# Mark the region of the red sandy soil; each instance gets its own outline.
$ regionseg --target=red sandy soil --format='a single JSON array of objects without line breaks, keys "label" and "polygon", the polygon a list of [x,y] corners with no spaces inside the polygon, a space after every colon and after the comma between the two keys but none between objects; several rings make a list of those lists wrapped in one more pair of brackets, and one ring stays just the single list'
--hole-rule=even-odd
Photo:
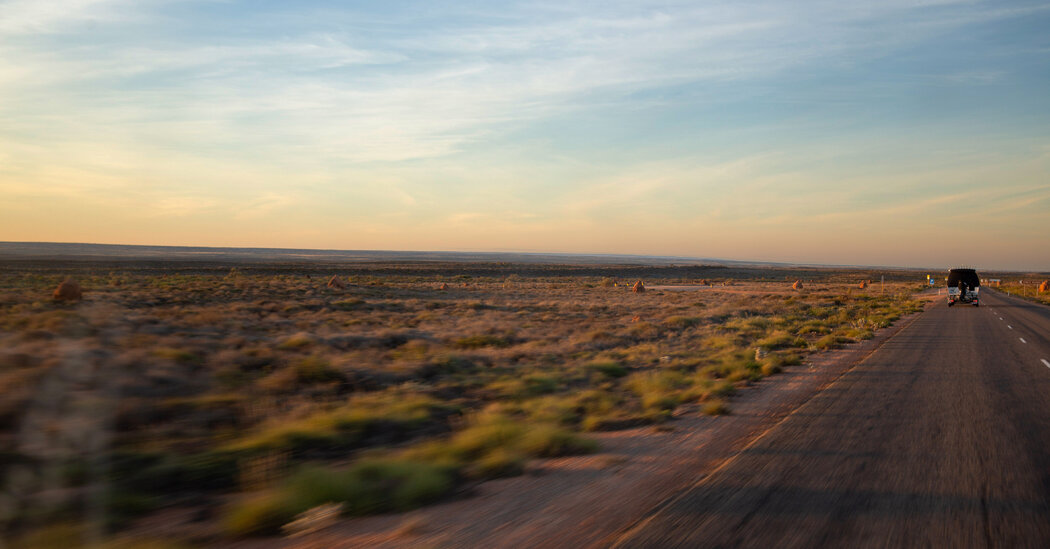
[{"label": "red sandy soil", "polygon": [[[705,477],[863,359],[918,316],[910,314],[869,340],[837,350],[811,355],[806,363],[750,386],[732,398],[730,416],[703,416],[697,407],[680,407],[673,422],[657,427],[650,426],[592,435],[601,443],[601,454],[537,461],[526,476],[481,483],[462,498],[406,513],[340,520],[331,527],[297,539],[246,540],[228,546],[242,548],[295,547],[299,548],[498,547],[605,547],[661,503]],[[927,292],[926,300],[936,297]]]}]

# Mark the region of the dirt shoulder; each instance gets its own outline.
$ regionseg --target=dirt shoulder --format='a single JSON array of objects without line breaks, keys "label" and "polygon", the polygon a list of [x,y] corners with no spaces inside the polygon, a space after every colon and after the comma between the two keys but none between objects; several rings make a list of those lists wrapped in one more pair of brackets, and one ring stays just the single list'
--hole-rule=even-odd
[{"label": "dirt shoulder", "polygon": [[[601,547],[681,490],[696,483],[866,357],[923,313],[902,317],[895,325],[877,332],[874,338],[840,349],[810,355],[804,364],[749,386],[732,399],[732,415],[714,417],[702,415],[696,407],[680,406],[673,421],[658,427],[644,427],[592,435],[601,443],[601,453],[536,462],[525,476],[481,483],[462,498],[407,513],[341,520],[330,528],[295,540],[243,542],[238,547],[479,547]],[[935,302],[936,294],[926,293],[927,306]]]}]

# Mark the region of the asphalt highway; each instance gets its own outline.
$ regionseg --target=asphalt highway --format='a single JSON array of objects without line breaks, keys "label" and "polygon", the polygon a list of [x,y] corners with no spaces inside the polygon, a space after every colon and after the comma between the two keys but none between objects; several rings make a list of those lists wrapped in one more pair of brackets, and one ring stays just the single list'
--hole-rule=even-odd
[{"label": "asphalt highway", "polygon": [[670,498],[613,542],[616,547],[1050,547],[1050,309],[982,288],[982,306],[948,306],[941,298],[872,354],[697,483]]}]

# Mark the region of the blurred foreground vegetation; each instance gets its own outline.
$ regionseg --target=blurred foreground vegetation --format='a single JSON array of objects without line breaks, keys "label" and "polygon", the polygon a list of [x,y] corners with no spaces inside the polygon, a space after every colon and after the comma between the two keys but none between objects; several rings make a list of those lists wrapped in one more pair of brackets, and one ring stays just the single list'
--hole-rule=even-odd
[{"label": "blurred foreground vegetation", "polygon": [[[43,531],[101,538],[124,531],[128,540],[153,516],[183,510],[181,522],[168,519],[165,539],[210,544],[229,536],[276,535],[301,512],[333,502],[345,516],[399,511],[466,494],[477,481],[523,474],[531,460],[601,451],[586,433],[663,423],[680,413],[731,414],[733,393],[802,360],[806,354],[861,340],[922,306],[911,295],[921,287],[914,273],[892,273],[885,286],[858,287],[876,273],[844,270],[601,267],[473,266],[261,267],[142,266],[80,268],[6,265],[0,285],[0,479],[5,483],[0,518],[6,537],[44,546]],[[65,276],[75,276],[86,292],[79,303],[52,302],[50,293]],[[639,272],[648,286],[694,284],[691,290],[629,290]],[[346,286],[340,289],[325,284],[335,274]],[[805,276],[802,290],[793,290],[792,281]]]}]

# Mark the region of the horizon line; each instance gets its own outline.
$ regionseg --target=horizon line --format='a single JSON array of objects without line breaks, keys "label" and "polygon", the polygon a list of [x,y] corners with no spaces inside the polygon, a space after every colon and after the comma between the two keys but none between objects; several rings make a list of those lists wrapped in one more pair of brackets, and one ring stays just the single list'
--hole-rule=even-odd
[{"label": "horizon line", "polygon": [[[118,244],[114,243],[88,242],[11,241],[0,241],[0,245],[43,245],[136,248],[199,249],[238,251],[308,252],[329,253],[343,253],[452,254],[546,256],[555,256],[563,258],[608,258],[657,259],[665,261],[677,260],[695,262],[707,262],[788,267],[813,267],[863,269],[929,270],[946,271],[952,267],[909,266],[893,265],[869,265],[799,262],[771,261],[758,259],[739,259],[629,253],[583,252],[504,250],[443,250],[397,249],[347,249],[325,248],[301,248],[249,246]],[[993,272],[1042,273],[1044,271],[989,268],[981,269]],[[9,250],[0,249],[0,260],[4,257]],[[34,257],[33,253],[26,253],[23,257]]]}]

